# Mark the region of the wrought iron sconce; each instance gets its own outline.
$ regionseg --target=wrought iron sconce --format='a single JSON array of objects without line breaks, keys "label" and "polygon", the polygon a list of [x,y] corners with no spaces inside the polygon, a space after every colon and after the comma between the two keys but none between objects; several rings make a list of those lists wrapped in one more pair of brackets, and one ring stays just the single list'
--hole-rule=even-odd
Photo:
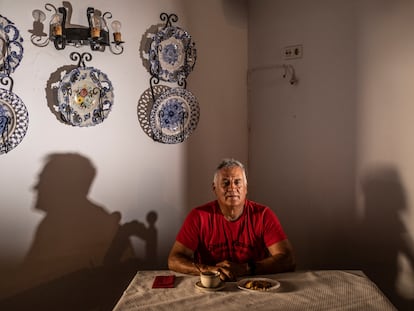
[{"label": "wrought iron sconce", "polygon": [[58,50],[63,50],[68,45],[78,47],[89,45],[92,51],[99,51],[103,52],[107,46],[112,53],[118,55],[123,52],[123,43],[120,30],[122,24],[115,19],[111,24],[113,36],[112,42],[110,39],[110,32],[107,25],[107,20],[112,18],[112,14],[108,11],[103,14],[98,10],[88,6],[86,13],[88,26],[76,25],[71,25],[70,20],[72,13],[72,7],[69,1],[64,1],[62,7],[57,8],[53,5],[49,3],[44,4],[46,10],[53,13],[50,19],[49,28],[49,37],[44,31],[44,27],[43,23],[47,17],[43,11],[37,9],[32,12],[34,20],[33,25],[33,29],[28,31],[31,33],[31,42],[38,47],[43,47],[48,45],[49,41],[53,41],[54,47]]}]

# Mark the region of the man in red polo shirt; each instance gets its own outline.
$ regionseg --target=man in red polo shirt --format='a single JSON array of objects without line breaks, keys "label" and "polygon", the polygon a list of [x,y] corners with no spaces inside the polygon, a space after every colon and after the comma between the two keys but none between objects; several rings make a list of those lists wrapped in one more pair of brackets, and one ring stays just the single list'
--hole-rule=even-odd
[{"label": "man in red polo shirt", "polygon": [[277,217],[269,207],[246,199],[247,191],[247,181],[246,174],[243,164],[233,159],[224,159],[219,165],[214,175],[213,190],[217,199],[202,206],[197,207],[190,211],[177,235],[176,240],[169,254],[168,263],[169,269],[178,272],[197,275],[202,271],[220,271],[222,280],[233,280],[240,276],[258,274],[270,274],[295,270],[295,261],[292,247]]}]

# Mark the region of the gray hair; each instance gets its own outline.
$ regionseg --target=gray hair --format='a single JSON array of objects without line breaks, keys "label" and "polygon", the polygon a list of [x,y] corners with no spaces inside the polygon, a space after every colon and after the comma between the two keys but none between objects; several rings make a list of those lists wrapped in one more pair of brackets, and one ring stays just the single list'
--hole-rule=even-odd
[{"label": "gray hair", "polygon": [[239,161],[235,159],[231,158],[226,158],[222,160],[217,167],[213,177],[213,182],[215,186],[217,181],[219,171],[224,168],[237,167],[241,168],[243,173],[243,178],[246,185],[247,185],[247,180],[246,171],[244,165]]}]

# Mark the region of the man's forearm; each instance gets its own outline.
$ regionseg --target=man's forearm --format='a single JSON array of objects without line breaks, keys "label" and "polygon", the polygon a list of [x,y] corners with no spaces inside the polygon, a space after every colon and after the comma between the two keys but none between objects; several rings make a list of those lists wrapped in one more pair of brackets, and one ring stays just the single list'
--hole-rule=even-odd
[{"label": "man's forearm", "polygon": [[177,255],[169,258],[168,262],[168,266],[170,270],[187,274],[198,275],[199,275],[201,271],[208,271],[212,268],[210,266],[202,264],[197,264],[188,258],[184,256],[177,256]]},{"label": "man's forearm", "polygon": [[288,254],[280,253],[282,254],[277,254],[266,258],[253,264],[255,265],[255,274],[262,274],[277,273],[293,271],[295,270],[295,262],[292,254]]}]

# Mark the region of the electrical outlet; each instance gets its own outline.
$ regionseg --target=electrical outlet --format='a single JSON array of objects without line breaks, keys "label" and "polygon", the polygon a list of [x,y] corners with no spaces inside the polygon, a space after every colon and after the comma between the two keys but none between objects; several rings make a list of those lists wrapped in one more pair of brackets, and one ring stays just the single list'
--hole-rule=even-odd
[{"label": "electrical outlet", "polygon": [[288,46],[284,48],[283,48],[282,52],[284,59],[291,59],[302,58],[303,56],[303,46],[301,45],[291,45],[293,46]]}]

